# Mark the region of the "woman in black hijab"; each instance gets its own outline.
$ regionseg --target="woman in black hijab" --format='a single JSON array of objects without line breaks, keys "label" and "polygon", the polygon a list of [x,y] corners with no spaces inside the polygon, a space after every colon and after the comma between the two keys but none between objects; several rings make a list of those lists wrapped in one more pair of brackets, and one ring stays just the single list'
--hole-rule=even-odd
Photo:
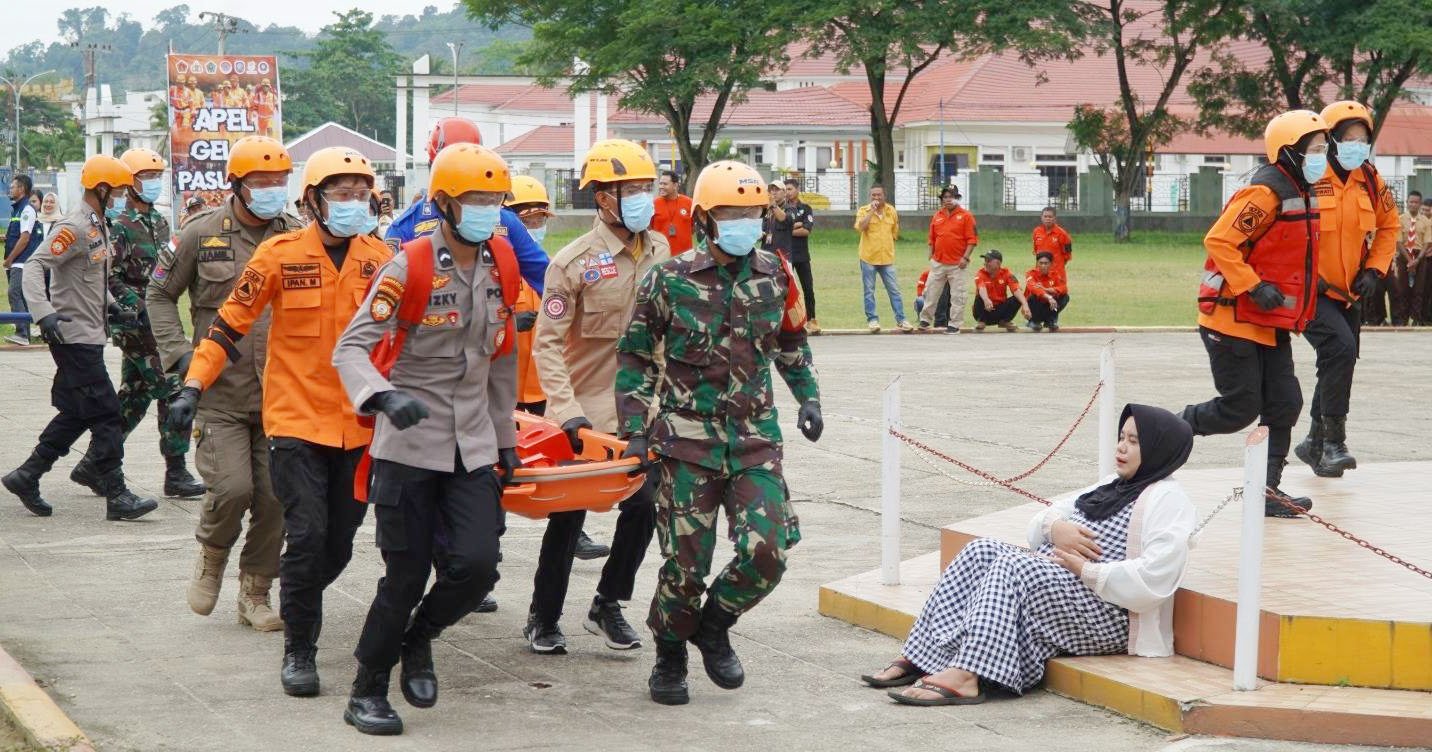
[{"label": "woman in black hijab", "polygon": [[1194,441],[1190,426],[1175,415],[1158,407],[1128,404],[1122,414],[1116,452],[1116,475],[1093,487],[1055,502],[1032,520],[1028,530],[1028,549],[985,537],[970,542],[945,571],[907,638],[901,657],[879,672],[861,678],[871,687],[890,688],[889,695],[899,703],[924,706],[976,704],[985,700],[981,684],[997,684],[1020,695],[1042,679],[1046,660],[1059,655],[1134,654],[1148,656],[1172,655],[1172,599],[1185,570],[1196,511],[1172,474],[1187,461]]}]

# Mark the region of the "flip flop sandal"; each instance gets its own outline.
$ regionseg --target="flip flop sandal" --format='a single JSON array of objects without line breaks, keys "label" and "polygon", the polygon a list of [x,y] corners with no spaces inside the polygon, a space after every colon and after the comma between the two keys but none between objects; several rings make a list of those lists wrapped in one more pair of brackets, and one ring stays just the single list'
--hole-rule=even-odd
[{"label": "flip flop sandal", "polygon": [[880,688],[903,687],[911,684],[927,675],[912,663],[903,658],[898,658],[885,668],[900,668],[903,673],[895,677],[886,679],[879,679],[873,675],[864,675],[860,678],[869,686],[873,688]]},{"label": "flip flop sandal", "polygon": [[979,704],[985,702],[985,695],[982,689],[973,696],[964,696],[952,689],[928,682],[922,679],[913,685],[916,689],[922,689],[941,695],[934,699],[918,698],[905,696],[900,690],[893,689],[888,692],[889,696],[898,703],[908,705],[929,707],[933,706],[966,705]]}]

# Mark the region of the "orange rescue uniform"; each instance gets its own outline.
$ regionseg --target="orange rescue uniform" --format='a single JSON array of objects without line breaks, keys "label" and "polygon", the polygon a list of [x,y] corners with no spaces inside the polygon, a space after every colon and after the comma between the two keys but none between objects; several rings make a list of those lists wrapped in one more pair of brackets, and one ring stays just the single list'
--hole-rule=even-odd
[{"label": "orange rescue uniform", "polygon": [[951,210],[942,208],[933,215],[930,222],[928,241],[932,249],[931,256],[935,262],[942,264],[957,264],[964,260],[970,248],[978,244],[975,217],[961,205]]},{"label": "orange rescue uniform", "polygon": [[[543,402],[547,399],[538,379],[535,361],[532,356],[535,333],[535,328],[517,333],[517,402],[526,404]],[[538,311],[541,305],[541,298],[524,280],[521,285],[518,299],[514,307],[517,313]]]},{"label": "orange rescue uniform", "polygon": [[[1224,287],[1232,298],[1247,293],[1259,284],[1261,278],[1246,261],[1243,246],[1261,237],[1277,218],[1280,203],[1273,189],[1262,185],[1252,185],[1241,189],[1234,195],[1204,238],[1205,249],[1224,279]],[[1255,342],[1268,347],[1276,347],[1276,328],[1235,320],[1234,305],[1215,305],[1211,313],[1199,312],[1197,324],[1223,334]]]},{"label": "orange rescue uniform", "polygon": [[1339,178],[1330,165],[1327,175],[1313,186],[1318,201],[1320,230],[1318,266],[1319,286],[1328,297],[1349,303],[1358,298],[1352,290],[1354,281],[1362,269],[1373,269],[1386,276],[1393,260],[1401,227],[1396,200],[1379,174],[1372,170],[1374,182],[1370,191],[1366,172],[1361,168],[1349,172],[1346,181]]},{"label": "orange rescue uniform", "polygon": [[325,446],[347,449],[363,447],[371,441],[372,429],[361,426],[331,361],[338,338],[354,317],[376,273],[393,255],[383,242],[366,234],[351,238],[342,269],[335,269],[322,244],[316,223],[302,230],[274,236],[258,246],[210,328],[209,335],[197,346],[185,380],[198,380],[205,390],[215,382],[229,358],[226,344],[246,335],[271,303],[273,308],[264,373],[262,414],[265,434],[271,437],[290,437]]},{"label": "orange rescue uniform", "polygon": [[1041,273],[1037,267],[1030,269],[1026,274],[1026,282],[1025,293],[1026,299],[1041,298],[1047,294],[1057,298],[1068,293],[1068,286],[1064,271],[1052,266],[1048,273]]},{"label": "orange rescue uniform", "polygon": [[1063,228],[1056,223],[1052,229],[1046,229],[1042,223],[1035,227],[1032,234],[1033,246],[1033,253],[1036,257],[1040,252],[1047,252],[1053,255],[1052,263],[1054,268],[1063,271],[1066,263],[1072,259],[1072,238]]},{"label": "orange rescue uniform", "polygon": [[650,230],[659,234],[667,239],[672,257],[690,250],[693,246],[693,236],[692,199],[688,196],[679,194],[675,199],[667,199],[658,195],[654,201],[655,210],[651,223]]},{"label": "orange rescue uniform", "polygon": [[976,290],[985,289],[987,293],[992,306],[997,306],[1007,300],[1013,292],[1019,290],[1019,281],[1007,268],[1001,267],[995,275],[991,275],[986,268],[981,267],[975,275]]}]

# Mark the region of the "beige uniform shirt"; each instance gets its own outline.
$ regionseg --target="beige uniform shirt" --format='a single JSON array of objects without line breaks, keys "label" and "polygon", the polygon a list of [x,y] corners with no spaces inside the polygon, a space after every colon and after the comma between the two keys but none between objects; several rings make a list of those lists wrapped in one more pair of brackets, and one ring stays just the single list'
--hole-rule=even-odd
[{"label": "beige uniform shirt", "polygon": [[[161,249],[145,295],[152,330],[165,368],[169,369],[205,336],[220,307],[224,304],[258,245],[273,235],[302,228],[297,218],[283,214],[262,227],[254,228],[243,225],[236,216],[232,195],[223,206],[201,213],[181,229],[175,250]],[[235,344],[241,358],[225,370],[203,396],[203,407],[238,412],[260,412],[262,405],[262,374],[266,357],[269,316],[266,312],[254,325],[250,333]],[[179,297],[188,292],[193,335],[185,335],[178,308]]]},{"label": "beige uniform shirt", "polygon": [[[104,345],[107,341],[108,269],[112,252],[105,221],[81,201],[78,206],[53,225],[40,246],[26,263],[22,290],[32,318],[37,322],[55,312],[71,320],[59,322],[59,331],[66,344]],[[46,291],[47,273],[49,280],[48,295]]]},{"label": "beige uniform shirt", "polygon": [[373,414],[363,406],[375,393],[398,389],[424,402],[430,416],[405,430],[396,430],[384,415],[378,415],[370,451],[372,457],[439,472],[455,472],[454,459],[460,451],[464,468],[469,471],[496,463],[499,449],[515,447],[516,432],[512,414],[516,406],[517,359],[515,352],[493,361],[498,336],[505,333],[501,287],[493,278],[494,264],[484,249],[473,269],[458,269],[438,232],[431,236],[435,255],[433,288],[421,325],[410,329],[390,378],[384,379],[371,363],[370,352],[386,333],[396,328],[398,310],[407,282],[407,253],[401,252],[385,265],[351,323],[340,337],[332,359],[351,402],[360,414]]},{"label": "beige uniform shirt", "polygon": [[614,387],[618,367],[615,346],[630,320],[638,287],[647,271],[671,257],[667,240],[657,233],[642,232],[629,251],[606,224],[596,219],[592,229],[559,251],[546,269],[543,300],[538,319],[533,354],[541,386],[547,397],[546,416],[560,424],[584,415],[598,432],[617,433],[618,425]]}]

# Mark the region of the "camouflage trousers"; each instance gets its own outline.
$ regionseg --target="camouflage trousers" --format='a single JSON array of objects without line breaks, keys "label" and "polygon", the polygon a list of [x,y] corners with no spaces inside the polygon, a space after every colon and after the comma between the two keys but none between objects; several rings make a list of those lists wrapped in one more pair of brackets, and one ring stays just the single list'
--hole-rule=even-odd
[{"label": "camouflage trousers", "polygon": [[144,417],[152,401],[158,401],[157,413],[161,455],[166,456],[182,456],[188,452],[190,444],[189,432],[172,430],[167,427],[168,402],[178,391],[181,385],[178,374],[166,374],[163,369],[155,340],[148,327],[116,331],[113,336],[113,343],[122,350],[121,383],[118,393],[125,438],[131,433]]},{"label": "camouflage trousers", "polygon": [[[699,625],[702,593],[707,591],[726,611],[739,615],[753,608],[776,587],[786,568],[786,551],[800,540],[799,521],[791,508],[779,461],[727,472],[664,457],[658,461],[659,483],[656,532],[664,561],[658,573],[658,582],[647,623],[656,639],[685,640],[695,634]],[[716,515],[724,508],[728,539],[734,544],[735,554],[707,588],[706,579],[710,571],[716,542]]]}]

